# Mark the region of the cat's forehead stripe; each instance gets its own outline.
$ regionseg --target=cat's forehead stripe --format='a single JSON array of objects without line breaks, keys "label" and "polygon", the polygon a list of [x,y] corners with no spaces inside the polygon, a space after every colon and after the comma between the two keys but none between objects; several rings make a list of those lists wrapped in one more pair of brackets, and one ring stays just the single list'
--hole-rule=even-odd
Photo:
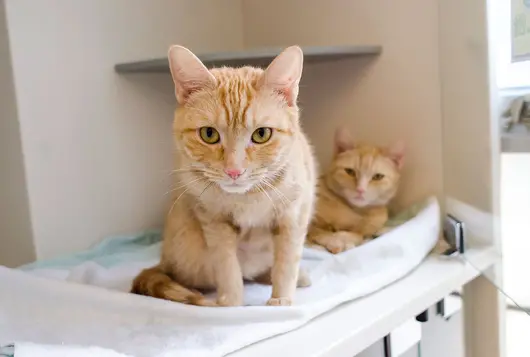
[{"label": "cat's forehead stripe", "polygon": [[226,89],[224,86],[219,86],[219,90],[218,91],[219,95],[219,99],[225,115],[226,120],[228,121],[231,115],[228,104],[227,106],[226,104],[227,98],[228,97]]},{"label": "cat's forehead stripe", "polygon": [[363,169],[367,170],[372,168],[373,165],[375,160],[379,155],[379,151],[372,148],[363,148],[359,150],[360,165]]},{"label": "cat's forehead stripe", "polygon": [[217,80],[218,86],[219,99],[225,113],[225,119],[229,127],[236,128],[244,124],[247,112],[255,92],[255,86],[258,79],[261,75],[263,70],[245,67],[234,70],[225,68],[217,69],[212,71]]}]

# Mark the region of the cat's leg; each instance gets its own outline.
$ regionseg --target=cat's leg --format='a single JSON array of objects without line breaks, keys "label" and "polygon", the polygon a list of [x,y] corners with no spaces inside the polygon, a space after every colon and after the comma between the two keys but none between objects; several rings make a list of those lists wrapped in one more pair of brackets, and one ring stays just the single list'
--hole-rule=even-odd
[{"label": "cat's leg", "polygon": [[364,240],[363,236],[359,233],[347,231],[339,231],[333,233],[326,247],[331,253],[336,254],[343,252],[363,244]]},{"label": "cat's leg", "polygon": [[294,296],[298,278],[298,270],[303,248],[303,240],[304,232],[288,224],[280,225],[278,234],[274,235],[274,263],[271,271],[272,291],[272,296],[266,304],[276,306],[288,306],[292,304],[292,300]]},{"label": "cat's leg", "polygon": [[360,245],[363,243],[363,236],[359,233],[344,231],[333,232],[318,228],[312,228],[308,236],[308,241],[322,246],[332,253],[337,254],[345,251]]},{"label": "cat's leg", "polygon": [[243,278],[241,268],[237,256],[237,233],[229,223],[211,222],[203,226],[203,232],[209,253],[210,263],[213,272],[217,290],[217,304],[221,306],[240,306],[243,302]]},{"label": "cat's leg", "polygon": [[[311,280],[309,275],[305,269],[301,268],[299,270],[297,282],[297,286],[298,288],[309,287],[311,284]],[[253,279],[253,281],[261,284],[268,285],[272,285],[272,283],[271,270],[269,270],[261,274]]]},{"label": "cat's leg", "polygon": [[309,203],[301,207],[301,212],[286,214],[278,219],[278,225],[273,235],[274,247],[274,260],[271,273],[272,287],[272,295],[267,304],[274,306],[286,306],[291,305],[296,289],[298,279],[300,262],[303,248],[311,213],[311,207]]}]

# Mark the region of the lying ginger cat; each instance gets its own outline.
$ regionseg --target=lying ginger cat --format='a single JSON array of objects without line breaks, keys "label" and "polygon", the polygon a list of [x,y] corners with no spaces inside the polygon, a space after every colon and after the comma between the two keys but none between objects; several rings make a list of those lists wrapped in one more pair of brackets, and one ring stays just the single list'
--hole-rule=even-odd
[{"label": "lying ginger cat", "polygon": [[319,180],[317,186],[317,200],[316,211],[310,227],[306,244],[322,246],[332,253],[336,254],[357,246],[381,231],[388,218],[388,212],[387,205],[397,192],[404,155],[404,149],[401,143],[389,148],[385,148],[368,145],[354,144],[345,129],[341,128],[335,133],[335,157],[329,168]]}]

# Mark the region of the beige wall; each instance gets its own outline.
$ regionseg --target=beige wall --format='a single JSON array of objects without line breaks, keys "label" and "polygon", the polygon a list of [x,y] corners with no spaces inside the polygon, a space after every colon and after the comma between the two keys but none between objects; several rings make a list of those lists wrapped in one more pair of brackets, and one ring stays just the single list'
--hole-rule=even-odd
[{"label": "beige wall", "polygon": [[113,66],[119,62],[165,56],[169,44],[180,43],[199,51],[228,50],[242,48],[241,0],[226,0],[215,2],[208,0],[95,0],[85,1],[51,0],[46,1],[17,0],[6,2],[15,81],[36,250],[39,259],[83,249],[109,234],[134,232],[161,224],[166,197],[168,172],[171,168],[172,152],[170,126],[175,102],[170,78],[166,75],[141,75],[121,76],[114,73]]},{"label": "beige wall", "polygon": [[29,262],[35,258],[35,252],[33,244],[30,218],[29,214],[26,187],[26,181],[23,164],[23,157],[20,136],[20,131],[16,105],[11,66],[11,59],[6,21],[4,1],[0,1],[0,130],[0,225],[1,229],[0,236],[0,265],[14,266]]},{"label": "beige wall", "polygon": [[423,198],[429,194],[442,194],[442,173],[440,91],[438,41],[438,2],[433,0],[411,0],[406,2],[377,0],[365,1],[335,0],[326,1],[314,0],[272,0],[268,1],[244,0],[245,36],[245,45],[249,47],[262,46],[282,46],[291,44],[310,45],[339,45],[378,44],[383,46],[383,54],[378,58],[369,60],[360,59],[306,66],[301,91],[301,102],[304,109],[303,123],[315,146],[318,157],[324,164],[329,161],[332,150],[332,140],[334,128],[341,123],[347,123],[356,139],[384,145],[403,138],[407,146],[407,158],[402,190],[397,202],[403,205]]}]

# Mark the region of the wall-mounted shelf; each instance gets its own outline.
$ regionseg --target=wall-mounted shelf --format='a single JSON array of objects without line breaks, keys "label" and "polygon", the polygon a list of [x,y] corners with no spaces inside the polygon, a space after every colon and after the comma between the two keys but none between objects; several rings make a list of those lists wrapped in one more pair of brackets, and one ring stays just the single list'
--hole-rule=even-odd
[{"label": "wall-mounted shelf", "polygon": [[513,125],[508,132],[501,130],[501,151],[504,153],[530,153],[530,130],[527,124],[522,124],[518,123]]},{"label": "wall-mounted shelf", "polygon": [[[207,67],[236,66],[248,65],[261,66],[266,65],[277,55],[281,52],[282,48],[274,48],[270,49],[259,49],[243,51],[225,52],[219,52],[197,55]],[[303,48],[306,63],[329,61],[362,56],[378,56],[382,51],[382,46],[324,46],[322,47],[305,47]],[[167,58],[157,58],[148,60],[132,62],[122,63],[115,65],[115,71],[119,73],[169,73],[169,66]]]},{"label": "wall-mounted shelf", "polygon": [[530,134],[518,133],[501,133],[501,151],[504,153],[530,153]]}]

